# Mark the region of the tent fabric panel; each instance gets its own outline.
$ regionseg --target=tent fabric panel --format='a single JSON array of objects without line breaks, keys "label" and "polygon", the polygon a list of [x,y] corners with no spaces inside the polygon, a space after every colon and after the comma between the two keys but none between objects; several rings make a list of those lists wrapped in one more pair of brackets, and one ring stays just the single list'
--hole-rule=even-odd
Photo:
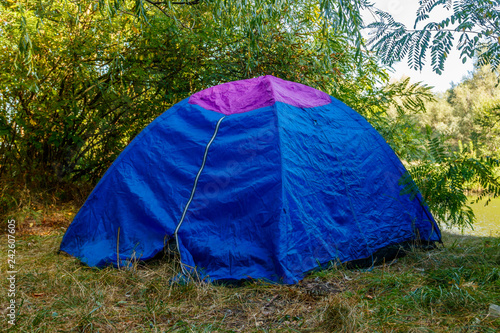
[{"label": "tent fabric panel", "polygon": [[[288,264],[298,276],[324,262],[337,259],[343,262],[366,258],[377,250],[393,244],[416,239],[414,224],[422,231],[431,228],[432,222],[422,218],[425,209],[417,199],[411,200],[410,195],[400,195],[402,189],[398,182],[404,168],[399,160],[390,160],[395,154],[384,140],[383,145],[379,141],[381,137],[365,119],[345,115],[356,112],[349,108],[339,108],[338,101],[329,105],[306,109],[300,109],[284,104],[278,103],[283,164],[284,207],[289,211],[293,231],[288,238]],[[307,159],[300,156],[303,151],[308,151]],[[330,126],[333,122],[338,126]]]},{"label": "tent fabric panel", "polygon": [[118,227],[120,231],[119,244],[119,257],[149,259],[164,248],[165,241],[172,236],[190,192],[194,178],[201,162],[206,143],[212,134],[216,119],[221,115],[189,104],[185,100],[159,117],[134,139],[105,174],[85,203],[71,224],[61,243],[61,250],[79,258],[90,266],[103,266],[109,264],[116,264],[117,258]]},{"label": "tent fabric panel", "polygon": [[277,237],[280,233],[279,226],[281,206],[281,175],[280,152],[278,144],[276,118],[273,107],[267,107],[247,113],[236,114],[223,120],[216,138],[212,144],[191,205],[185,220],[178,233],[182,243],[181,256],[182,262],[192,266],[196,266],[211,279],[237,280],[256,277],[279,281],[285,275],[275,254],[280,251]]},{"label": "tent fabric panel", "polygon": [[349,196],[349,189],[345,184],[342,164],[338,162],[342,146],[335,152],[325,138],[321,130],[321,118],[315,117],[316,113],[331,112],[329,105],[311,109],[301,109],[282,103],[277,103],[277,107],[280,125],[283,170],[284,204],[286,212],[282,218],[288,220],[289,230],[286,241],[288,251],[285,259],[288,267],[295,275],[295,282],[302,278],[305,273],[317,267],[321,263],[336,259],[346,261],[353,257],[365,257],[369,255],[365,239],[356,224]]},{"label": "tent fabric panel", "polygon": [[[350,118],[353,123],[357,123],[365,131],[370,134],[371,139],[366,141],[369,148],[374,151],[377,150],[378,154],[373,154],[372,158],[376,158],[380,161],[372,164],[375,165],[387,165],[384,169],[384,174],[378,179],[383,179],[390,190],[381,189],[385,195],[392,193],[391,197],[393,201],[396,200],[401,201],[402,212],[411,218],[412,223],[418,232],[417,236],[426,241],[441,241],[441,233],[437,224],[424,201],[421,194],[419,192],[412,201],[409,195],[401,195],[403,188],[399,183],[402,176],[408,174],[406,169],[396,154],[385,140],[365,118],[344,103],[336,99],[332,98],[332,106],[337,115],[328,118],[326,125],[334,127],[339,123],[339,119],[343,119],[344,123]],[[392,173],[387,171],[392,169]],[[378,185],[375,181],[374,185]]]}]

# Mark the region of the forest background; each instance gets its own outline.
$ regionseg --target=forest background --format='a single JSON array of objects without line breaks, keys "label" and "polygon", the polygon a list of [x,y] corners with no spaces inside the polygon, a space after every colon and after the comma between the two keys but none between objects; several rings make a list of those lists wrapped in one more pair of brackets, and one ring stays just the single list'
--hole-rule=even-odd
[{"label": "forest background", "polygon": [[[500,156],[500,94],[498,68],[498,1],[420,1],[416,23],[424,22],[435,8],[444,6],[451,13],[443,21],[426,23],[418,29],[407,28],[366,1],[193,1],[189,2],[120,1],[2,1],[0,5],[0,213],[3,222],[14,215],[21,221],[37,218],[45,209],[69,202],[80,205],[119,153],[151,121],[172,105],[195,92],[220,83],[268,74],[316,87],[343,101],[364,116],[385,138],[408,168],[409,175],[401,180],[407,192],[415,193],[418,187],[439,223],[462,227],[473,223],[475,218],[466,195],[472,191],[480,197],[498,196],[500,192],[497,170]],[[474,71],[463,81],[444,93],[434,94],[428,86],[405,79],[389,81],[389,67],[397,61],[407,61],[414,69],[422,69],[426,61],[438,74],[443,70],[449,51],[454,44],[460,49],[463,60],[474,61]],[[378,20],[366,27],[363,22],[360,10],[368,10]],[[371,31],[370,40],[363,38],[362,31]]]}]

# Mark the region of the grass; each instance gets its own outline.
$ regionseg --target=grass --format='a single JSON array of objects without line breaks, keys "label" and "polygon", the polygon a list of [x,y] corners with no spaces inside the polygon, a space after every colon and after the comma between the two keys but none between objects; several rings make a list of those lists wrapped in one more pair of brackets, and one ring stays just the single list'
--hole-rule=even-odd
[{"label": "grass", "polygon": [[[276,285],[260,281],[250,281],[239,287],[199,283],[172,284],[171,280],[179,273],[179,266],[175,259],[164,259],[117,270],[113,268],[96,269],[84,266],[71,257],[57,252],[64,230],[75,211],[72,207],[65,207],[49,216],[39,216],[37,220],[26,220],[16,237],[17,300],[18,310],[15,327],[8,325],[4,316],[0,331],[25,332],[323,332],[497,332],[500,328],[500,320],[488,316],[489,304],[500,304],[500,239],[444,234],[444,247],[426,252],[416,250],[395,262],[365,270],[349,270],[339,267],[314,273],[296,285]],[[9,302],[7,279],[0,279],[0,302],[5,305]],[[1,270],[7,271],[7,242],[1,242]]]}]

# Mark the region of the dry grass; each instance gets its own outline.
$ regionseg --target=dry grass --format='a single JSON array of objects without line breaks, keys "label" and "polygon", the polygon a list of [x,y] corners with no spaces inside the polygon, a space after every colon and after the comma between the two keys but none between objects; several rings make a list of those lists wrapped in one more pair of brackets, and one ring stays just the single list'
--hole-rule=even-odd
[{"label": "dry grass", "polygon": [[[180,270],[176,261],[164,259],[117,270],[113,268],[96,269],[84,266],[72,257],[58,253],[59,244],[73,209],[67,208],[45,217],[47,228],[40,221],[26,222],[17,237],[16,252],[18,314],[16,326],[8,326],[6,317],[0,327],[1,331],[34,332],[311,332],[496,332],[500,327],[500,321],[487,316],[489,303],[500,304],[500,239],[445,235],[445,248],[427,252],[414,251],[394,264],[378,266],[370,270],[349,270],[338,268],[316,272],[295,286],[276,285],[258,281],[247,282],[237,287],[194,282],[181,284],[170,283]],[[6,279],[2,279],[0,285],[2,305],[8,303]],[[2,271],[7,271],[7,247],[0,247]]]}]

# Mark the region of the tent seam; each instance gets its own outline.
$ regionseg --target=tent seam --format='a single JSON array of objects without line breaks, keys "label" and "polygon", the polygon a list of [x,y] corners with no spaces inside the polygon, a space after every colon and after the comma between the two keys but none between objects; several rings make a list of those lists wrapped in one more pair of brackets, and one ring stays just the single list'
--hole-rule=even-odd
[{"label": "tent seam", "polygon": [[187,211],[193,199],[200,176],[205,166],[208,154],[209,149],[211,145],[215,139],[219,130],[220,125],[222,121],[226,116],[224,116],[217,121],[213,136],[207,144],[205,150],[201,166],[195,178],[193,186],[190,197],[184,209],[178,224],[174,232],[174,236],[176,241],[177,249],[179,253],[179,258],[181,266],[183,273],[187,275],[187,272],[182,261],[182,259],[178,237],[178,232],[181,226],[184,221]]},{"label": "tent seam", "polygon": [[[398,164],[395,162],[394,157],[395,155],[399,160],[399,158],[387,141],[384,146],[381,141],[381,139],[386,140],[365,117],[355,110],[353,109],[362,119],[366,121],[364,124],[360,121],[359,117],[354,118],[350,112],[346,112],[345,107],[350,108],[346,104],[338,100],[336,100],[342,104],[342,111],[353,120],[357,122],[361,126],[369,130],[369,134],[373,137],[386,156],[390,161],[393,166],[395,166],[396,170],[399,170]],[[429,240],[433,233],[436,233],[439,239],[439,242],[442,242],[442,237],[439,229],[436,222],[429,209],[428,205],[423,198],[419,189],[416,198],[420,204],[424,209],[424,213],[429,219],[431,226],[432,231]],[[404,171],[401,175],[402,178],[405,173],[410,174],[402,162],[401,164]],[[387,147],[392,152],[393,156],[387,152]],[[375,133],[379,134],[378,137]],[[415,237],[417,236],[415,233]]]},{"label": "tent seam", "polygon": [[[340,166],[341,171],[343,180],[345,186],[347,197],[349,201],[349,205],[356,225],[365,242],[367,248],[369,252],[373,255],[373,250],[369,244],[365,234],[362,230],[356,213],[354,207],[352,203],[350,191],[346,178],[343,164],[339,156],[335,155],[336,159]],[[318,123],[318,126],[323,136],[332,149],[332,152],[336,152],[333,146],[325,132],[322,125]],[[312,116],[308,112],[307,114],[312,121],[316,121],[310,117]]]},{"label": "tent seam", "polygon": [[[280,122],[280,118],[278,115],[278,103],[275,99],[273,106],[275,119],[276,119],[277,129],[276,131],[278,136],[278,146],[280,158],[280,170],[281,192],[281,198],[280,217],[280,221],[283,214],[285,199],[284,194],[285,192],[284,188],[283,173],[283,161],[284,161],[282,148],[281,131]],[[288,255],[285,255],[285,266],[282,273],[288,275],[289,265],[288,259]],[[286,239],[289,240],[288,229],[288,225],[286,225]],[[287,254],[289,247],[287,241],[286,252]]]}]

